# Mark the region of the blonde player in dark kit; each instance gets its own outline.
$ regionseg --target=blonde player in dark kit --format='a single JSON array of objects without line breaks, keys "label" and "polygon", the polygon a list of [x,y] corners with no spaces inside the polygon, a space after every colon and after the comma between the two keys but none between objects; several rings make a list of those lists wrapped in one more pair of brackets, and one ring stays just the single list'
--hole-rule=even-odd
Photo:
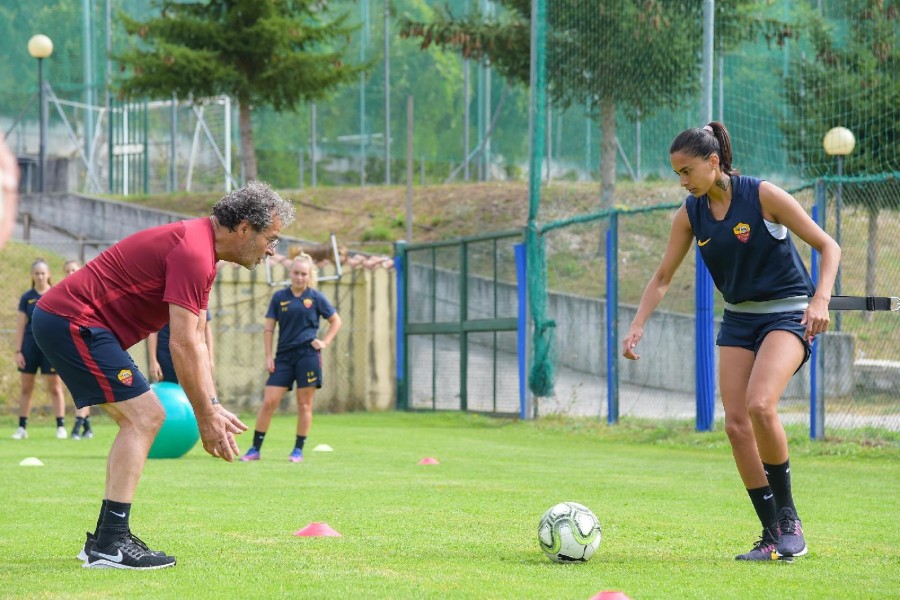
[{"label": "blonde player in dark kit", "polygon": [[[321,351],[329,346],[341,327],[341,318],[325,296],[316,289],[317,279],[314,261],[307,253],[301,253],[292,261],[290,271],[291,285],[274,293],[266,314],[265,337],[266,367],[270,375],[266,383],[263,402],[258,412],[254,432],[253,445],[241,459],[246,462],[259,460],[261,448],[272,417],[286,391],[290,390],[295,381],[298,412],[295,446],[289,456],[290,461],[296,463],[303,462],[303,448],[311,426],[315,390],[322,387],[322,366]],[[321,317],[330,324],[322,340],[317,338]],[[272,346],[276,323],[279,329],[277,352],[273,359]]]},{"label": "blonde player in dark kit", "polygon": [[[809,357],[811,339],[827,330],[829,322],[828,306],[841,255],[840,247],[807,214],[790,194],[766,181],[740,175],[733,167],[730,136],[724,125],[715,121],[704,127],[685,130],[670,145],[670,163],[689,195],[674,217],[665,254],[642,295],[636,315],[622,346],[625,358],[638,360],[635,348],[643,336],[643,326],[663,298],[679,265],[695,242],[726,304],[718,338],[720,390],[725,414],[725,427],[739,473],[764,530],[751,551],[735,557],[739,560],[766,560],[805,555],[808,550],[792,495],[788,444],[776,407],[790,379]],[[819,282],[814,286],[791,240],[791,232],[822,254]]]}]

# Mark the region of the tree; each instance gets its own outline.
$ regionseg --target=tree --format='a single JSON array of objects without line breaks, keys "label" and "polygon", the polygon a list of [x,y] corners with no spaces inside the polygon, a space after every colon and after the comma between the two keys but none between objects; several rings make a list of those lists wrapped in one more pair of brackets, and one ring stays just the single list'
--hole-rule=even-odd
[{"label": "tree", "polygon": [[843,5],[843,16],[849,30],[846,42],[841,42],[841,35],[818,14],[811,17],[809,27],[814,54],[811,61],[797,61],[798,76],[788,81],[786,92],[790,113],[782,124],[792,160],[799,165],[807,177],[816,178],[831,174],[832,165],[821,146],[825,133],[834,126],[842,125],[851,128],[857,140],[855,149],[844,161],[844,174],[851,177],[881,174],[893,174],[889,177],[844,185],[843,199],[848,204],[865,207],[868,215],[866,294],[875,296],[878,229],[878,216],[882,209],[900,210],[900,184],[897,179],[900,162],[900,2],[886,0],[848,0]]},{"label": "tree", "polygon": [[254,105],[269,105],[277,112],[295,109],[300,102],[320,99],[342,84],[356,79],[365,66],[351,66],[344,63],[345,47],[336,48],[355,28],[346,25],[347,14],[329,20],[328,0],[213,0],[184,3],[177,0],[158,0],[160,15],[141,22],[119,13],[127,33],[140,41],[116,57],[127,72],[116,81],[122,96],[145,96],[167,98],[172,96],[200,98],[224,94],[234,97],[238,101],[242,159],[247,179],[258,178],[251,116]]},{"label": "tree", "polygon": [[[587,105],[590,115],[600,123],[602,138],[600,163],[601,181],[601,209],[612,207],[617,163],[616,120],[617,109],[631,119],[644,118],[663,108],[679,108],[696,99],[699,90],[702,26],[700,3],[693,1],[635,0],[613,0],[590,4],[579,0],[554,0],[548,13],[547,34],[548,96],[556,109]],[[457,17],[445,10],[429,23],[401,19],[401,35],[420,39],[423,51],[432,45],[455,48],[464,56],[489,61],[492,67],[511,80],[528,86],[530,75],[531,0],[498,0],[507,12],[497,21],[476,15]],[[719,37],[719,47],[726,48],[764,32],[779,42],[791,31],[773,20],[756,16],[757,0],[725,0],[717,3],[723,32]]]}]

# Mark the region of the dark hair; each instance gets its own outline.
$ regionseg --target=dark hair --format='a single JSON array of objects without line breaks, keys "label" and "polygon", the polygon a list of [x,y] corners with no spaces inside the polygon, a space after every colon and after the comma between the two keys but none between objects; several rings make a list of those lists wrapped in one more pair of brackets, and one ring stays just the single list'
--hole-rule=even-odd
[{"label": "dark hair", "polygon": [[281,218],[282,226],[287,226],[294,220],[295,212],[292,204],[281,198],[269,185],[264,182],[254,180],[249,182],[245,187],[232,191],[216,203],[212,209],[212,214],[220,224],[232,231],[245,219],[256,231],[261,232],[269,228],[276,215]]},{"label": "dark hair", "polygon": [[718,155],[723,173],[737,175],[741,173],[732,166],[732,148],[730,136],[725,126],[720,122],[714,121],[702,128],[691,128],[683,131],[675,138],[670,147],[670,154],[681,151],[689,156],[707,158],[714,153]]},{"label": "dark hair", "polygon": [[[30,271],[33,271],[36,266],[42,264],[48,268],[48,285],[52,286],[52,280],[50,276],[49,269],[49,265],[45,259],[41,258],[38,258],[33,261],[30,268]],[[33,277],[31,279],[31,285],[32,289],[35,289],[35,285]]]}]

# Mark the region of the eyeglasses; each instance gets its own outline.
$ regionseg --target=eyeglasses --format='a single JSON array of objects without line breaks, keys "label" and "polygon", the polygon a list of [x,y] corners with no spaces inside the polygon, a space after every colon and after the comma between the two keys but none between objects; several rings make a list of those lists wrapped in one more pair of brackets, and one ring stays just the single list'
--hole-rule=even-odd
[{"label": "eyeglasses", "polygon": [[263,237],[267,240],[267,249],[274,250],[280,242],[280,238],[278,236],[270,237],[262,233]]}]

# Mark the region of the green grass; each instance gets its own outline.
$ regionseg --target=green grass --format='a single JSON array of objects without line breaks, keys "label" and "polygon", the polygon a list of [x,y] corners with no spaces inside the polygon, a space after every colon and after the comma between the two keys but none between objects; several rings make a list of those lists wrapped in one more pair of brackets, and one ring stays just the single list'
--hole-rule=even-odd
[{"label": "green grass", "polygon": [[[334,453],[309,452],[306,464],[292,465],[286,460],[293,434],[294,417],[276,416],[259,463],[229,465],[206,456],[198,446],[183,459],[148,462],[132,515],[133,530],[152,545],[179,557],[176,568],[148,573],[86,570],[74,557],[97,516],[113,425],[99,418],[94,441],[56,441],[51,424],[35,423],[26,442],[9,441],[13,419],[0,420],[0,476],[5,504],[0,523],[0,597],[152,598],[588,598],[602,590],[623,590],[632,598],[744,598],[763,595],[782,598],[896,598],[900,587],[900,440],[888,437],[881,446],[867,447],[841,441],[811,444],[792,431],[795,495],[811,548],[811,554],[793,563],[749,564],[735,562],[732,555],[746,550],[760,530],[738,477],[723,433],[695,434],[685,427],[633,422],[611,429],[594,421],[559,419],[525,423],[455,414],[379,414],[317,415],[309,444],[333,445]],[[551,504],[565,499],[584,503],[596,512],[603,526],[603,544],[587,564],[557,565],[544,558],[536,543],[537,520]],[[307,523],[325,521],[344,535],[340,538],[302,538],[291,535]],[[45,461],[43,468],[17,466],[28,455]],[[418,466],[424,456],[438,457],[440,466]]]}]

